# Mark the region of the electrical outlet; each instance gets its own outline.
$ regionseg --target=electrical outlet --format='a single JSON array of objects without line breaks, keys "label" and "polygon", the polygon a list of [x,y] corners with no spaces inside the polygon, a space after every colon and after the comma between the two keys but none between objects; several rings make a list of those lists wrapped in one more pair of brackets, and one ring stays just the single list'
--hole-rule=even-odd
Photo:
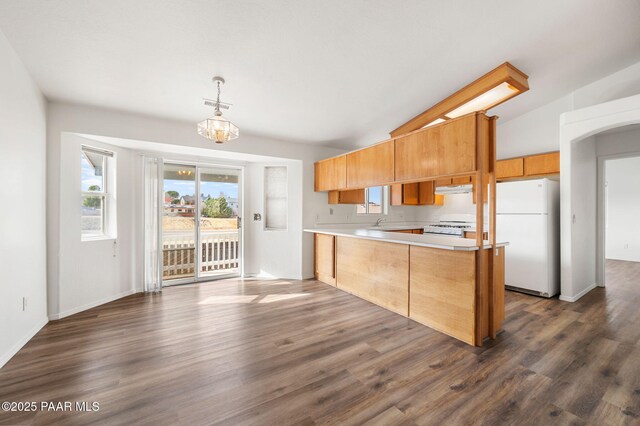
[{"label": "electrical outlet", "polygon": [[334,214],[334,212],[333,208],[330,208],[329,210],[329,214],[332,215]]},{"label": "electrical outlet", "polygon": [[26,311],[27,305],[27,298],[23,296],[22,301],[22,310],[25,311]]},{"label": "electrical outlet", "polygon": [[625,247],[623,248],[628,249],[629,248],[629,244],[625,244]]}]

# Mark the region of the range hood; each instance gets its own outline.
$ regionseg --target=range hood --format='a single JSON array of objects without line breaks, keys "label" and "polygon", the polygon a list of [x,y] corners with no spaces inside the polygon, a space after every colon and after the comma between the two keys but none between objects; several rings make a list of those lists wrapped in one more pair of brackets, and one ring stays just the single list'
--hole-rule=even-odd
[{"label": "range hood", "polygon": [[464,184],[466,185],[448,186],[435,187],[435,194],[438,195],[463,194],[473,192],[473,184]]}]

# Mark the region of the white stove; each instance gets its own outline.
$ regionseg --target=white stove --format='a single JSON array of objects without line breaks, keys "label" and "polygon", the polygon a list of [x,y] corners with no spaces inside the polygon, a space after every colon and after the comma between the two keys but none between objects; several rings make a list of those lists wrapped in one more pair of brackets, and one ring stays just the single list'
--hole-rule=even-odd
[{"label": "white stove", "polygon": [[439,222],[424,227],[424,234],[442,235],[447,236],[462,238],[464,237],[464,232],[475,228],[475,221],[470,220],[474,216],[468,217],[465,215],[448,215],[441,217]]}]

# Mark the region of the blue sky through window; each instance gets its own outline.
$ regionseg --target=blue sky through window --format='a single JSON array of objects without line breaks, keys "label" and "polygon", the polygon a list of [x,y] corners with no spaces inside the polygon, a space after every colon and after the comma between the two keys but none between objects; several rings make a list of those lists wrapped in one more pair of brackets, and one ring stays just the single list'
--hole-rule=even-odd
[{"label": "blue sky through window", "polygon": [[102,188],[102,176],[95,176],[95,170],[87,160],[84,155],[81,154],[81,191],[89,191],[90,186],[96,185]]},{"label": "blue sky through window", "polygon": [[382,187],[372,187],[368,189],[369,201],[369,203],[373,203],[379,205],[383,204],[382,203]]}]

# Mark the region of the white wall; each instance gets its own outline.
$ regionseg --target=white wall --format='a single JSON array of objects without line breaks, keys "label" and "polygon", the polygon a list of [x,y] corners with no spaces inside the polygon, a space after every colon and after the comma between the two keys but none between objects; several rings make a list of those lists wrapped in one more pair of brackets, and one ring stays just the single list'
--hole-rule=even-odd
[{"label": "white wall", "polygon": [[[303,234],[301,233],[303,216],[301,207],[303,195],[302,174],[302,161],[280,161],[265,163],[251,163],[245,167],[245,190],[246,200],[244,225],[245,235],[245,274],[263,277],[273,277],[297,279],[302,278],[302,248]],[[264,191],[264,166],[287,166],[288,199],[287,230],[265,230]],[[259,213],[263,218],[259,221],[253,221],[253,213]]]},{"label": "white wall", "polygon": [[614,159],[606,161],[606,243],[605,254],[607,259],[613,259],[640,262],[640,226],[637,226],[637,222],[640,217],[640,157],[632,157],[633,158]]},{"label": "white wall", "polygon": [[[65,209],[60,200],[64,197],[61,191],[63,139],[63,134],[73,133],[156,143],[184,148],[193,148],[200,153],[205,149],[213,156],[217,154],[228,157],[231,152],[281,158],[285,160],[296,160],[300,171],[296,184],[300,185],[301,196],[292,198],[295,203],[290,206],[297,211],[302,220],[292,225],[290,236],[283,240],[270,237],[269,232],[261,229],[253,229],[246,234],[257,242],[255,254],[265,253],[273,256],[278,252],[300,253],[299,267],[292,267],[286,262],[280,262],[281,269],[276,269],[272,257],[256,255],[257,260],[264,259],[265,267],[250,261],[248,267],[254,271],[267,269],[275,275],[291,278],[313,277],[313,237],[302,232],[303,227],[315,227],[317,212],[327,208],[326,193],[314,193],[313,188],[313,162],[344,152],[333,148],[271,140],[243,133],[239,139],[224,145],[215,145],[198,135],[194,123],[157,118],[92,107],[53,102],[49,104],[48,113],[47,142],[49,152],[47,156],[47,182],[48,230],[47,253],[49,261],[48,273],[48,286],[50,290],[49,305],[53,314],[79,308],[84,299],[75,301],[73,306],[66,304],[64,295],[58,292],[58,288],[66,288],[60,277],[67,276],[66,271],[60,269],[57,259],[59,250],[64,244],[64,237],[59,226]],[[107,252],[97,251],[93,259],[98,260]],[[245,215],[253,214],[253,210],[246,208]],[[252,180],[247,180],[246,187],[253,186]],[[87,290],[98,295],[97,289]],[[110,286],[112,292],[121,290]],[[245,217],[245,226],[251,222]],[[130,280],[122,285],[131,286]],[[251,245],[251,240],[247,240],[245,245]]]},{"label": "white wall", "polygon": [[[0,224],[0,256],[2,267],[2,276],[0,280],[0,368],[47,322],[46,297],[45,203],[46,101],[1,31],[0,33],[0,116],[0,198],[3,202]],[[23,297],[27,298],[26,308],[23,312]]]},{"label": "white wall", "polygon": [[[140,215],[140,211],[139,156],[133,151],[87,139],[74,134],[64,133],[61,138],[60,153],[59,221],[57,227],[59,234],[59,246],[57,251],[58,265],[58,287],[51,293],[49,318],[58,319],[130,294],[142,288],[140,266],[140,232],[137,219]],[[110,238],[88,241],[81,241],[81,204],[80,157],[82,144],[113,151],[114,155],[114,168],[109,167],[107,174],[110,181],[115,178],[115,201],[114,211],[116,215],[115,229],[110,229]]]},{"label": "white wall", "polygon": [[415,220],[421,222],[435,222],[439,220],[440,216],[451,214],[465,214],[473,216],[475,219],[476,211],[476,206],[473,202],[473,196],[472,192],[467,194],[453,194],[445,195],[444,200],[444,204],[441,206],[413,206],[409,208],[414,208]]},{"label": "white wall", "polygon": [[571,261],[573,265],[581,265],[573,270],[573,294],[581,295],[596,286],[596,220],[597,208],[596,199],[597,177],[597,167],[595,137],[590,138],[574,143],[571,152],[572,172],[571,176],[572,184],[571,199],[573,216],[572,217],[572,230],[574,237],[571,242]]},{"label": "white wall", "polygon": [[[496,129],[496,143],[497,159],[502,159],[559,150],[559,118],[562,113],[573,109],[573,99],[570,94],[506,122],[498,121]],[[532,85],[532,90],[536,89]]]},{"label": "white wall", "polygon": [[[560,150],[559,136],[560,114],[566,112],[633,95],[640,94],[640,62],[633,65],[578,89],[536,109],[507,121],[498,120],[496,132],[497,144],[497,158],[501,159]],[[535,90],[535,79],[530,82],[531,90]]]},{"label": "white wall", "polygon": [[579,109],[622,98],[628,97],[636,94],[640,94],[640,62],[612,74],[582,87],[573,93],[574,109]]}]

